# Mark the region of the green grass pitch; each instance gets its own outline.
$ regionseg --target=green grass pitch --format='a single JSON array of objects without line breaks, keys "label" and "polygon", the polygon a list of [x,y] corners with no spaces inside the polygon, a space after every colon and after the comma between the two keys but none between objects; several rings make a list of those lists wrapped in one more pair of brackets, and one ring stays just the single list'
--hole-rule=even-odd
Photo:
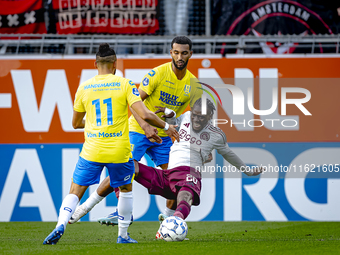
[{"label": "green grass pitch", "polygon": [[0,225],[0,254],[119,254],[248,254],[340,254],[340,222],[189,222],[188,241],[178,242],[166,242],[162,240],[155,240],[155,234],[159,226],[158,222],[134,222],[129,229],[132,238],[137,240],[139,244],[116,244],[118,227],[102,226],[98,223],[92,222],[82,222],[67,226],[65,233],[56,245],[42,245],[43,240],[54,229],[56,222],[2,222]]}]

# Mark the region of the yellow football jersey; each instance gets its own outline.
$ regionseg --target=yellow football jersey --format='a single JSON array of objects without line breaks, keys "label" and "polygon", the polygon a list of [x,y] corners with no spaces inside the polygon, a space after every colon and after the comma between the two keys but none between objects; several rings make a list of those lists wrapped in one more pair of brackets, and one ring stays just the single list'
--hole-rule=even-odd
[{"label": "yellow football jersey", "polygon": [[[172,69],[172,61],[152,69],[145,77],[139,87],[139,88],[150,95],[143,101],[147,108],[154,112],[158,109],[154,106],[166,107],[176,112],[176,116],[180,116],[188,105],[192,106],[195,101],[202,96],[202,89],[196,89],[202,86],[197,81],[195,76],[187,69],[186,74],[182,80],[178,80]],[[144,134],[144,132],[135,119],[133,115],[129,118],[130,131],[136,132]],[[162,137],[167,136],[163,129],[158,129],[158,135]],[[159,113],[158,116],[161,117],[165,113]]]},{"label": "yellow football jersey", "polygon": [[110,74],[98,75],[88,80],[80,85],[77,91],[74,104],[74,110],[78,112],[86,112],[85,131],[84,129],[85,141],[80,156],[89,161],[104,163],[125,163],[132,157],[129,138],[128,113],[128,106],[138,101],[141,101],[138,90],[134,83],[127,79]]}]

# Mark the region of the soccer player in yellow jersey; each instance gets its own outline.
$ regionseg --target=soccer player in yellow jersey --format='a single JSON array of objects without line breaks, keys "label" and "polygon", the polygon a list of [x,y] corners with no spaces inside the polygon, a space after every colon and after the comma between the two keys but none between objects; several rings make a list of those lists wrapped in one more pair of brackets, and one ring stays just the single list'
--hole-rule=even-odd
[{"label": "soccer player in yellow jersey", "polygon": [[[172,40],[170,53],[173,61],[157,67],[150,71],[144,78],[139,87],[139,91],[142,99],[147,108],[154,112],[159,112],[158,107],[164,107],[174,111],[178,118],[188,105],[193,106],[194,102],[202,96],[202,90],[197,87],[201,87],[196,78],[187,68],[188,62],[193,53],[192,48],[192,43],[190,39],[184,36],[177,36]],[[146,137],[141,127],[148,125],[144,121],[134,114],[129,120],[130,140],[132,148],[133,159],[139,161],[146,152],[154,162],[156,166],[160,166],[163,170],[168,168],[170,148],[172,144],[171,138],[166,135],[163,130],[158,129],[158,134],[164,141],[160,144],[150,142]],[[177,205],[174,200],[167,200],[167,205],[164,211],[165,215],[169,216],[173,214]],[[164,113],[160,112],[159,114],[160,118]]]},{"label": "soccer player in yellow jersey", "polygon": [[[76,93],[72,123],[74,128],[85,128],[85,142],[75,169],[69,195],[65,197],[61,206],[57,226],[44,241],[43,244],[56,244],[63,234],[66,226],[75,209],[77,204],[89,186],[99,182],[101,172],[104,166],[108,169],[111,187],[119,187],[121,194],[118,204],[119,226],[117,243],[137,243],[126,233],[131,221],[133,199],[132,194],[132,183],[134,176],[134,165],[131,154],[128,130],[128,105],[145,121],[159,128],[163,128],[167,134],[178,138],[176,128],[166,123],[145,107],[141,100],[139,92],[134,83],[127,79],[115,76],[116,66],[116,55],[113,49],[107,44],[101,44],[96,55],[95,66],[98,70],[98,75],[81,84]],[[86,121],[82,120],[86,113]]]},{"label": "soccer player in yellow jersey", "polygon": [[[144,78],[139,87],[139,92],[144,103],[149,110],[155,112],[159,109],[156,107],[165,107],[171,109],[176,113],[177,117],[181,115],[190,102],[194,102],[201,97],[202,90],[196,89],[199,84],[193,80],[196,78],[187,68],[188,61],[192,54],[192,43],[190,39],[184,36],[179,36],[174,38],[171,44],[171,48],[170,53],[172,57],[172,61],[152,69]],[[150,142],[145,135],[144,131],[141,127],[147,123],[135,118],[134,115],[129,118],[130,143],[131,142],[133,158],[138,162],[146,152],[154,162],[156,166],[159,166],[163,169],[167,169],[169,158],[170,148],[172,144],[171,138],[166,135],[162,129],[158,129],[158,134],[164,141],[160,144]],[[160,118],[165,113],[159,113]]]}]

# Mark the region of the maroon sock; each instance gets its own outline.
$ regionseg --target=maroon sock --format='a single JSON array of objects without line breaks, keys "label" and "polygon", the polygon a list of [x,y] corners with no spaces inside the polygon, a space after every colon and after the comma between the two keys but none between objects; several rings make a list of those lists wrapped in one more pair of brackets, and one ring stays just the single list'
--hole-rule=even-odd
[{"label": "maroon sock", "polygon": [[114,188],[114,189],[117,199],[119,199],[119,196],[120,192],[119,188]]},{"label": "maroon sock", "polygon": [[190,212],[191,208],[191,207],[187,202],[183,200],[184,201],[181,201],[178,205],[174,214],[174,216],[181,217],[179,218],[186,219]]}]

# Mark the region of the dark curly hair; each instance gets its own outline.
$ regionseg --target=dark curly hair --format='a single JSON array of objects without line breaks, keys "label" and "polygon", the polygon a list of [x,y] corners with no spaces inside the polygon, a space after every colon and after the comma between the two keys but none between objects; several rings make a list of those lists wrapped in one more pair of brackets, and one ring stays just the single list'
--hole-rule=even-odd
[{"label": "dark curly hair", "polygon": [[[205,99],[207,100],[207,110],[209,111],[208,115],[213,115],[215,110],[216,110],[215,106],[214,105],[209,99]],[[197,106],[201,108],[202,102],[202,98],[199,98],[194,104],[194,106]]]},{"label": "dark curly hair", "polygon": [[188,37],[184,36],[178,36],[174,38],[171,43],[171,48],[173,48],[173,44],[175,43],[184,45],[187,44],[189,45],[189,50],[193,49],[192,48],[192,42]]}]

